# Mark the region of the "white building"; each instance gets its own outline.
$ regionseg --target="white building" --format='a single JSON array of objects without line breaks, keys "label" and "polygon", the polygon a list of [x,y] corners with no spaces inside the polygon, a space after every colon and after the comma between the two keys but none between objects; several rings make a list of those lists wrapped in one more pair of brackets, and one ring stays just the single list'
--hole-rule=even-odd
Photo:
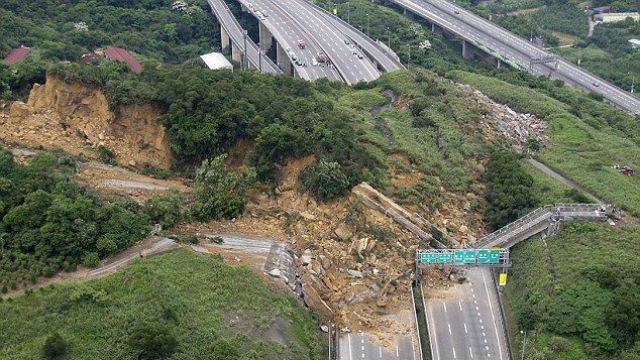
[{"label": "white building", "polygon": [[640,48],[640,39],[628,39],[629,43],[631,44],[633,49],[637,49]]},{"label": "white building", "polygon": [[233,70],[233,66],[226,58],[222,53],[213,52],[206,54],[200,56],[210,70],[211,69],[215,70],[222,69],[228,69]]}]

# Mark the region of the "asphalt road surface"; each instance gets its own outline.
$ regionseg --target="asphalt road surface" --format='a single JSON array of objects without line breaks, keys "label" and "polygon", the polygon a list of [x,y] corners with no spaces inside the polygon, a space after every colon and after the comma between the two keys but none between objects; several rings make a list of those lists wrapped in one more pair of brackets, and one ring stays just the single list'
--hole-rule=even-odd
[{"label": "asphalt road surface", "polygon": [[[225,0],[207,0],[215,16],[227,31],[232,41],[239,45],[240,49],[244,47],[243,30],[224,1]],[[261,60],[258,58],[260,55],[258,46],[249,38],[247,38],[247,59],[257,68],[262,67],[261,71],[274,74],[279,74],[283,72],[266,56],[262,56]]]},{"label": "asphalt road surface", "polygon": [[341,335],[339,345],[339,360],[360,360],[364,359],[369,360],[418,360],[415,354],[415,345],[412,341],[410,336],[401,336],[396,339],[396,343],[393,349],[388,349],[372,341],[366,333],[349,333]]},{"label": "asphalt road surface", "polygon": [[456,284],[452,290],[443,298],[430,298],[427,287],[423,287],[427,320],[429,328],[432,356],[434,360],[470,360],[485,359],[508,360],[509,356],[503,329],[499,306],[490,273],[487,268],[470,268],[466,274],[468,281],[463,284]]},{"label": "asphalt road surface", "polygon": [[[492,50],[517,63],[524,69],[529,69],[530,59],[553,55],[553,54],[502,28],[489,21],[445,0],[391,0],[396,3],[427,19],[473,43],[481,44]],[[564,60],[560,59],[558,69],[554,72],[555,64],[538,64],[533,66],[532,73],[539,75],[550,75],[555,78],[559,78],[571,85],[577,85],[588,90],[602,94],[604,98],[630,112],[640,115],[640,100],[633,95],[613,85],[577,66]]]},{"label": "asphalt road surface", "polygon": [[[306,67],[296,65],[292,63],[292,66],[301,78],[309,80],[313,80],[325,77],[331,80],[337,81],[341,81],[340,74],[333,68],[325,66],[312,66],[312,57],[322,50],[320,46],[306,37],[302,28],[294,21],[290,18],[288,14],[268,0],[241,0],[241,2],[253,15],[257,10],[266,15],[265,20],[258,20],[263,23],[283,49],[289,48],[290,52],[307,64]],[[305,40],[306,45],[306,49],[299,49],[296,45],[297,40]],[[276,46],[275,42],[272,46]]]},{"label": "asphalt road surface", "polygon": [[374,40],[337,16],[333,15],[307,0],[294,0],[298,3],[314,11],[328,21],[341,32],[347,36],[371,56],[373,60],[379,64],[386,71],[392,71],[405,68],[397,57],[397,55],[388,53],[386,49],[381,46]]}]

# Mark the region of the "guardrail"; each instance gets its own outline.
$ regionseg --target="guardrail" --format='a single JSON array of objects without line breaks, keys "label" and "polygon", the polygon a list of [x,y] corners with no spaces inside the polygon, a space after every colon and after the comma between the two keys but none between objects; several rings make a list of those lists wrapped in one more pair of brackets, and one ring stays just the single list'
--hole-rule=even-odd
[{"label": "guardrail", "polygon": [[[412,283],[411,292],[412,292],[411,296],[412,300],[414,317],[417,334],[418,341],[419,359],[424,360],[423,350],[422,343],[420,327],[418,312],[417,303],[415,299],[417,287],[419,284],[416,278]],[[426,329],[428,335],[428,328],[427,330]],[[431,357],[428,358],[431,359]]]}]

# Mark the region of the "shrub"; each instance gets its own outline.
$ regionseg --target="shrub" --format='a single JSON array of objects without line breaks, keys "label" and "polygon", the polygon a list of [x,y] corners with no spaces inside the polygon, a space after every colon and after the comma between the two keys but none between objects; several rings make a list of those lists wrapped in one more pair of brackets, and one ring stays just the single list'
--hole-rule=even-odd
[{"label": "shrub", "polygon": [[115,153],[112,150],[105,147],[101,145],[97,147],[98,154],[101,161],[108,164],[115,166],[117,165],[117,161]]},{"label": "shrub", "polygon": [[176,350],[178,343],[175,337],[165,325],[155,323],[143,323],[135,326],[128,340],[128,344],[137,354],[137,359],[143,360],[160,359],[169,358]]},{"label": "shrub", "polygon": [[43,346],[43,355],[45,359],[57,359],[63,356],[67,351],[67,343],[57,332],[52,334],[47,337]]},{"label": "shrub", "polygon": [[180,194],[177,191],[161,197],[152,197],[147,200],[144,205],[144,211],[153,223],[159,224],[164,228],[170,227],[176,224],[182,218],[181,207],[182,202]]},{"label": "shrub", "polygon": [[94,268],[98,266],[100,259],[98,253],[94,252],[89,252],[84,256],[83,263],[86,266],[90,268]]},{"label": "shrub", "polygon": [[342,171],[340,165],[336,162],[332,162],[321,160],[319,162],[304,169],[300,176],[302,189],[312,194],[317,199],[321,201],[327,201],[344,194],[349,190],[349,181],[347,177]]},{"label": "shrub", "polygon": [[246,203],[246,199],[245,194],[248,180],[226,166],[223,162],[227,154],[216,157],[210,160],[204,160],[196,175],[195,184],[195,188],[196,200],[192,209],[192,213],[197,219],[205,221],[210,219],[233,218],[243,213]]}]

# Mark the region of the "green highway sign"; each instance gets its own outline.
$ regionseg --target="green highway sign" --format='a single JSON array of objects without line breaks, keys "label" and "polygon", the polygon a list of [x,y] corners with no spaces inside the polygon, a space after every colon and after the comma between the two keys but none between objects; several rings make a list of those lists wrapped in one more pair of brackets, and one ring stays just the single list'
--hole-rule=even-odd
[{"label": "green highway sign", "polygon": [[416,259],[418,264],[431,265],[445,264],[458,265],[483,265],[500,264],[507,261],[508,257],[508,250],[504,249],[434,249],[432,250],[418,250]]}]

